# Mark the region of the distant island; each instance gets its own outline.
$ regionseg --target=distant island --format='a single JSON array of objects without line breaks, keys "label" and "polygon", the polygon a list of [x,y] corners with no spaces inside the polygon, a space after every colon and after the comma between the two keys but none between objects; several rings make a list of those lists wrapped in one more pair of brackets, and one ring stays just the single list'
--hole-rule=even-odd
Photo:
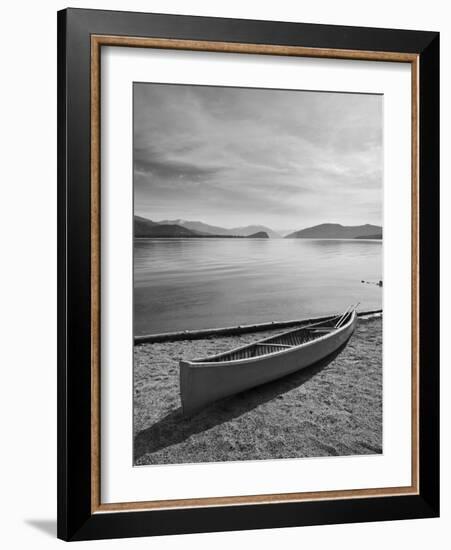
[{"label": "distant island", "polygon": [[290,233],[284,237],[279,233],[267,227],[259,225],[252,225],[233,228],[229,229],[218,226],[214,226],[198,221],[189,221],[180,219],[155,221],[135,215],[134,220],[134,238],[250,238],[257,239],[280,238],[331,239],[382,239],[382,227],[374,225],[345,226],[333,223],[326,223],[307,228]]},{"label": "distant island", "polygon": [[255,233],[251,235],[247,236],[247,238],[261,238],[268,239],[269,237],[268,233],[264,231],[260,231],[260,232]]},{"label": "distant island", "polygon": [[356,226],[344,226],[340,224],[330,223],[325,223],[297,231],[285,236],[285,238],[332,239],[382,239],[382,227],[369,224]]}]

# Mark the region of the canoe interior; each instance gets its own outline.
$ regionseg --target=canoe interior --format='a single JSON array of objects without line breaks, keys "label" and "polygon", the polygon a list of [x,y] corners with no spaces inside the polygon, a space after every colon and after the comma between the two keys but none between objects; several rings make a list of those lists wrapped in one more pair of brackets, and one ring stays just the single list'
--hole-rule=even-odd
[{"label": "canoe interior", "polygon": [[[224,362],[256,357],[267,355],[290,349],[332,333],[337,330],[336,325],[342,316],[338,316],[330,319],[286,332],[225,353],[208,358],[192,360],[193,363],[212,362]],[[353,312],[352,310],[341,319],[340,327],[344,327],[351,319]]]}]

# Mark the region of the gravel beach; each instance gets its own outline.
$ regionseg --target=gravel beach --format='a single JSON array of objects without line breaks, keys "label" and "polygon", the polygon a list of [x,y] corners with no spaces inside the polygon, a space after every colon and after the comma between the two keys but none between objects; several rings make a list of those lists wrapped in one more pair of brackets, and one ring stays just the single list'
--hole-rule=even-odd
[{"label": "gravel beach", "polygon": [[134,351],[134,465],[191,463],[267,459],[376,454],[382,452],[382,317],[359,318],[357,330],[341,352],[314,366],[284,378],[239,394],[212,405],[188,420],[182,417],[179,393],[179,360],[219,353],[282,331],[277,330],[233,336],[136,345]]}]

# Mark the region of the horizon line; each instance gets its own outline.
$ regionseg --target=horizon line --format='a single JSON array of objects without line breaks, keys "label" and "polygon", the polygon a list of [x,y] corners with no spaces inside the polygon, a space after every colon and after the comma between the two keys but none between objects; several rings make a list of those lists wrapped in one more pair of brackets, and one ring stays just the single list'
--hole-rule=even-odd
[{"label": "horizon line", "polygon": [[295,232],[323,225],[339,225],[343,227],[355,227],[368,225],[372,225],[383,229],[383,225],[374,223],[363,223],[351,225],[347,225],[340,222],[323,222],[297,229],[289,228],[291,229],[276,229],[270,225],[261,222],[249,223],[242,225],[237,225],[230,227],[207,222],[197,219],[190,219],[178,217],[170,219],[169,218],[158,221],[150,218],[146,215],[138,214],[134,212],[133,216],[140,217],[152,222],[160,224],[164,221],[178,221],[178,220],[190,223],[199,223],[227,230],[230,230],[252,226],[261,226],[276,232],[282,232],[291,231]]}]

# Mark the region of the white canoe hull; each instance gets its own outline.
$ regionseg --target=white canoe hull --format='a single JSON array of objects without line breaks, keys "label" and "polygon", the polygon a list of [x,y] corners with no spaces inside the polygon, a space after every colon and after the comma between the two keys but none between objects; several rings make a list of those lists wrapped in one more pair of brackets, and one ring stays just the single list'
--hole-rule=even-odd
[{"label": "white canoe hull", "polygon": [[183,412],[185,416],[189,416],[211,403],[218,400],[285,376],[310,366],[332,354],[346,342],[354,332],[357,321],[357,316],[355,310],[345,325],[325,335],[301,345],[288,348],[281,351],[244,359],[220,362],[216,361],[208,362],[208,358],[201,361],[180,361],[180,389]]}]

